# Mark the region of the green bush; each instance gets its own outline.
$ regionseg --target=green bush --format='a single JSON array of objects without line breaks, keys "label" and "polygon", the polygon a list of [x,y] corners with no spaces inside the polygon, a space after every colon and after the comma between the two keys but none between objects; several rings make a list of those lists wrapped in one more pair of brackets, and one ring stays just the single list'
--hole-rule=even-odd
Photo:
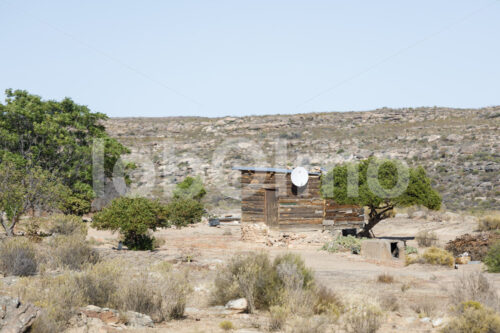
[{"label": "green bush", "polygon": [[406,255],[413,254],[418,254],[418,250],[415,248],[411,246],[407,246],[406,245],[405,250]]},{"label": "green bush", "polygon": [[191,177],[187,176],[182,182],[177,184],[173,192],[173,199],[192,199],[197,201],[201,201],[201,200],[207,193],[205,189],[202,181],[200,177]]},{"label": "green bush", "polygon": [[166,209],[168,213],[168,222],[173,225],[178,226],[183,226],[200,222],[204,212],[204,208],[202,204],[198,201],[193,199],[187,198],[181,198],[179,199],[175,199],[171,202],[167,204]]},{"label": "green bush", "polygon": [[323,245],[322,250],[328,251],[333,253],[341,251],[349,251],[356,254],[360,253],[361,249],[361,244],[364,238],[357,238],[351,235],[346,236],[339,236],[332,241]]},{"label": "green bush", "polygon": [[495,243],[489,250],[484,260],[489,272],[498,273],[500,272],[500,241],[496,243]]},{"label": "green bush", "polygon": [[0,269],[5,275],[26,276],[34,275],[38,270],[38,263],[35,250],[32,244],[26,239],[18,238],[4,240],[0,245]]},{"label": "green bush", "polygon": [[123,237],[124,243],[129,249],[136,250],[153,250],[153,238],[147,233],[151,230],[155,230],[159,227],[168,227],[169,223],[167,217],[167,208],[158,202],[145,198],[132,198],[123,197],[113,200],[111,204],[100,212],[94,215],[93,224],[96,228],[101,229],[119,230]]},{"label": "green bush", "polygon": [[491,309],[484,307],[481,303],[473,301],[469,301],[461,304],[458,309],[457,317],[453,318],[441,331],[443,333],[481,333],[500,332],[500,316]]}]

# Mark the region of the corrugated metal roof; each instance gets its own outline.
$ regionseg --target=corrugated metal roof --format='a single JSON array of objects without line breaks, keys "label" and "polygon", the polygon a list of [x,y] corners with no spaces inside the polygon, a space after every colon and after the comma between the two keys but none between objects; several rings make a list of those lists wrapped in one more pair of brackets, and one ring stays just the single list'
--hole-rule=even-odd
[{"label": "corrugated metal roof", "polygon": [[[290,173],[294,170],[292,169],[273,168],[267,167],[251,167],[235,166],[237,167],[232,167],[233,170],[247,171],[262,172],[266,172],[285,173]],[[321,173],[317,172],[309,172],[310,175],[321,175]]]}]

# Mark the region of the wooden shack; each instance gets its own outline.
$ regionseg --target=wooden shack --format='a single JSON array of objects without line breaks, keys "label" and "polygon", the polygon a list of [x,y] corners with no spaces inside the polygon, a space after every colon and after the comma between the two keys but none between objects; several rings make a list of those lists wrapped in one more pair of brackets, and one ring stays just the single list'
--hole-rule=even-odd
[{"label": "wooden shack", "polygon": [[350,230],[363,228],[364,222],[364,215],[362,207],[350,205],[339,205],[330,199],[323,199],[321,195],[321,172],[309,172],[308,182],[305,186],[298,188],[291,181],[292,170],[275,168],[238,167],[232,169],[241,171],[241,223],[264,223],[273,228],[281,228],[306,227]]}]

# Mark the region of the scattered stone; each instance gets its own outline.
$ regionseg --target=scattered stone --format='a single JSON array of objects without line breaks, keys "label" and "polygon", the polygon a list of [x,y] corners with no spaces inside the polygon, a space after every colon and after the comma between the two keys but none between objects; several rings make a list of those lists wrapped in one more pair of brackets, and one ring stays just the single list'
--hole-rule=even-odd
[{"label": "scattered stone", "polygon": [[246,310],[248,306],[247,300],[244,298],[239,298],[241,299],[237,299],[229,301],[225,306],[226,309],[238,311],[242,312]]},{"label": "scattered stone", "polygon": [[40,313],[39,309],[33,305],[28,303],[21,303],[19,299],[6,296],[0,296],[0,332],[5,333],[21,333],[28,332],[32,324]]}]

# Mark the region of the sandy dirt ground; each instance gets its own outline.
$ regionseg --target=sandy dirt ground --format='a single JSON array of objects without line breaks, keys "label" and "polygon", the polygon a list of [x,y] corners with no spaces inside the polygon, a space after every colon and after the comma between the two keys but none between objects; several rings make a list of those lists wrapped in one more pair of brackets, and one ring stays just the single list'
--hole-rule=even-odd
[{"label": "sandy dirt ground", "polygon": [[[166,229],[155,232],[155,236],[166,241],[158,251],[150,252],[115,251],[111,247],[116,246],[118,235],[105,231],[90,230],[88,238],[97,244],[104,256],[112,258],[121,257],[133,260],[136,265],[148,265],[159,260],[171,261],[177,267],[185,266],[190,268],[194,292],[188,302],[187,317],[183,320],[164,323],[153,329],[139,330],[135,332],[220,332],[219,323],[226,318],[234,323],[238,332],[255,332],[264,331],[267,324],[267,314],[263,313],[254,315],[244,314],[227,315],[210,306],[208,301],[213,279],[219,267],[234,254],[251,251],[267,251],[272,257],[287,252],[298,253],[303,257],[307,265],[314,270],[319,282],[332,289],[348,301],[352,299],[373,299],[380,302],[392,295],[392,302],[398,302],[397,311],[387,311],[385,322],[379,332],[431,332],[438,331],[439,327],[433,327],[432,321],[446,320],[448,306],[448,297],[458,278],[465,273],[484,270],[481,264],[460,265],[458,269],[418,264],[406,266],[397,261],[381,263],[368,260],[359,255],[347,253],[330,253],[320,250],[322,243],[310,243],[290,244],[286,247],[276,247],[258,243],[241,241],[240,227],[236,225],[212,227],[203,223],[181,229]],[[434,221],[403,219],[384,220],[373,230],[377,236],[414,236],[419,230],[433,230],[438,234],[440,243],[444,245],[447,241],[467,232],[474,232],[475,222],[466,220],[452,221]],[[418,304],[431,304],[432,315],[429,319],[424,318],[415,311]],[[394,282],[389,284],[379,283],[376,278],[383,272],[394,276]],[[500,291],[500,274],[486,274],[491,281]],[[183,262],[184,257],[192,258],[192,262]],[[408,244],[417,247],[415,240]],[[312,232],[303,230],[299,233]]]}]

